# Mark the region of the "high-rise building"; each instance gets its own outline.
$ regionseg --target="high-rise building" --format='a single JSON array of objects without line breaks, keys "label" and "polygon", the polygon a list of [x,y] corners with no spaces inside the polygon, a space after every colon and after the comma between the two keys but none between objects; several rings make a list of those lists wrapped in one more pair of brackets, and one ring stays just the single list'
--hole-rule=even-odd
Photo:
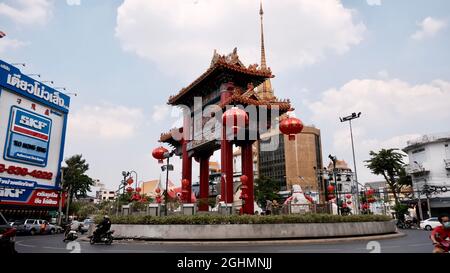
[{"label": "high-rise building", "polygon": [[319,189],[319,182],[314,167],[319,169],[323,168],[320,130],[312,126],[305,126],[302,132],[297,135],[295,140],[290,141],[287,136],[283,134],[276,129],[272,130],[262,137],[269,139],[260,141],[259,150],[259,175],[269,177],[279,182],[280,190],[290,190],[293,184],[298,184],[306,191],[317,192]]}]

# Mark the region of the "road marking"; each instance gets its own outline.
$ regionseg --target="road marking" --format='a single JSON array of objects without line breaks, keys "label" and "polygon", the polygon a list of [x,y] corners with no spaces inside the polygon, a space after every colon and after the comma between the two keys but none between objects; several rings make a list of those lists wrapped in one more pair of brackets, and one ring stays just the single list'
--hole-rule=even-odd
[{"label": "road marking", "polygon": [[21,242],[20,242],[16,242],[17,245],[27,247],[35,248],[37,246],[31,245],[22,244]]},{"label": "road marking", "polygon": [[424,244],[426,243],[422,244],[411,244],[407,246],[411,246],[414,247],[417,246],[428,246],[431,244],[429,243]]}]

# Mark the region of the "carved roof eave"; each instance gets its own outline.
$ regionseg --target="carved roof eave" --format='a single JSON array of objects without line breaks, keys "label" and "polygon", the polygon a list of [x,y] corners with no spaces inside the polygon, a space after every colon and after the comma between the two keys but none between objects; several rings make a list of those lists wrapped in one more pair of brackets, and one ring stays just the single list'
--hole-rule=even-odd
[{"label": "carved roof eave", "polygon": [[271,101],[257,100],[246,97],[244,97],[241,95],[233,95],[225,101],[219,104],[219,105],[222,109],[228,105],[235,103],[239,103],[245,105],[255,105],[261,107],[266,107],[269,109],[273,108],[274,106],[279,107],[280,112],[285,112],[293,110],[292,108],[289,100],[281,101]]},{"label": "carved roof eave", "polygon": [[188,86],[180,90],[180,92],[176,95],[169,97],[168,105],[174,105],[180,98],[186,94],[205,79],[214,72],[217,68],[223,68],[228,69],[232,71],[244,74],[251,76],[266,78],[274,78],[274,76],[269,68],[265,69],[259,69],[255,66],[249,66],[249,68],[243,67],[239,65],[229,64],[224,59],[219,59],[205,72],[193,82]]},{"label": "carved roof eave", "polygon": [[174,128],[176,129],[172,129],[170,132],[164,133],[163,132],[160,136],[159,142],[164,143],[166,143],[174,147],[175,148],[181,145],[181,141],[177,140],[174,139],[172,133],[175,130],[180,130],[183,128]]}]

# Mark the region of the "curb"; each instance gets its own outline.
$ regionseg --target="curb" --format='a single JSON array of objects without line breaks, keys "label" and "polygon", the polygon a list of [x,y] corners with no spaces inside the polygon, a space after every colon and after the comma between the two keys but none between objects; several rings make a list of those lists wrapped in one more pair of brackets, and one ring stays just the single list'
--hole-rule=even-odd
[{"label": "curb", "polygon": [[[281,240],[277,239],[273,240],[268,239],[262,240],[245,240],[239,241],[235,240],[231,241],[222,241],[218,240],[204,241],[192,241],[188,240],[178,241],[170,241],[138,239],[116,239],[116,241],[123,241],[135,243],[152,244],[161,245],[165,244],[167,245],[171,244],[172,245],[272,245],[277,244],[281,245],[292,244],[300,245],[309,244],[324,244],[333,243],[350,242],[361,241],[384,240],[399,238],[407,236],[405,233],[397,232],[398,233],[380,235],[351,237],[335,238],[306,239],[291,239]],[[85,241],[89,241],[89,238],[83,238],[79,240]]]}]

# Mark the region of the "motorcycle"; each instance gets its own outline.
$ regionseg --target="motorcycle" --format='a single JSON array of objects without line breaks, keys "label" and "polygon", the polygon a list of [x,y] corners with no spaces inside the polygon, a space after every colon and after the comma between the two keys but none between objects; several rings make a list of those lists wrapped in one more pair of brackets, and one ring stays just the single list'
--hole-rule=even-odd
[{"label": "motorcycle", "polygon": [[99,235],[92,235],[92,237],[90,239],[90,244],[92,245],[96,243],[103,243],[107,245],[111,245],[113,241],[113,236],[114,230],[110,230],[103,234]]},{"label": "motorcycle", "polygon": [[66,235],[63,241],[64,242],[69,241],[73,241],[77,239],[78,237],[78,235],[76,231],[74,230],[70,230]]},{"label": "motorcycle", "polygon": [[396,226],[401,229],[407,229],[411,228],[411,224],[406,221],[397,220]]}]

